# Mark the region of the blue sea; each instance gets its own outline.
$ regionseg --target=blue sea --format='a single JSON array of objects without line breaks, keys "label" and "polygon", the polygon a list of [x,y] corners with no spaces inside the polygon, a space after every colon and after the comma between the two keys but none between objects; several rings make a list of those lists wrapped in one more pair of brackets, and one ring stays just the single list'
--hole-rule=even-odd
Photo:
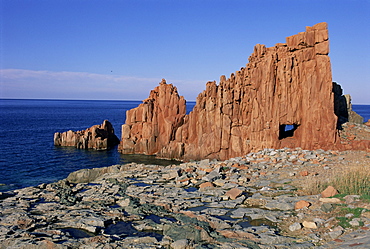
[{"label": "blue sea", "polygon": [[[6,191],[19,188],[53,182],[67,177],[69,173],[84,168],[90,168],[101,167],[132,162],[167,165],[175,162],[157,159],[153,156],[133,155],[123,155],[118,153],[116,148],[108,151],[81,150],[67,147],[54,147],[53,142],[54,132],[63,132],[69,130],[82,130],[97,124],[101,124],[105,118],[112,123],[117,137],[121,137],[121,126],[125,121],[126,111],[138,106],[142,101],[108,101],[86,100],[30,100],[0,99],[0,191]],[[354,105],[353,109],[366,119],[370,119],[370,105]],[[187,106],[187,112],[191,110],[195,103],[190,101]]]}]

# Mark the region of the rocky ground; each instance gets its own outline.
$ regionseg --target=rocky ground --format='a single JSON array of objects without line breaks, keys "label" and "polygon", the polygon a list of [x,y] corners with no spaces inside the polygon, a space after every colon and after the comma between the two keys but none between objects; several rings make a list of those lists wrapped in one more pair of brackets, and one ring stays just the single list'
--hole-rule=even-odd
[{"label": "rocky ground", "polygon": [[102,168],[81,170],[70,174],[67,179],[54,183],[30,187],[0,194],[0,248],[205,248],[370,248],[370,203],[354,195],[344,196],[337,198],[327,198],[324,193],[312,193],[312,185],[353,166],[370,170],[370,152],[358,151],[335,151],[287,149],[267,149],[241,157],[222,161],[212,161],[206,160],[169,166],[147,165],[133,163]]}]

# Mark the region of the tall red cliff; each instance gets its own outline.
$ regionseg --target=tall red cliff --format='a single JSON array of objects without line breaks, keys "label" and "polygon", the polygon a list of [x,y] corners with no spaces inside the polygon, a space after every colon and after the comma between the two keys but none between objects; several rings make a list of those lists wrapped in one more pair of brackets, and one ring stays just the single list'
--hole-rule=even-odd
[{"label": "tall red cliff", "polygon": [[247,65],[234,73],[228,78],[221,76],[219,84],[208,82],[204,91],[198,95],[194,109],[189,115],[185,114],[185,100],[179,96],[175,87],[163,82],[151,92],[148,99],[138,107],[127,112],[126,124],[122,128],[122,139],[119,150],[123,153],[133,153],[154,154],[163,158],[173,158],[186,160],[195,159],[214,158],[222,160],[233,157],[245,155],[251,151],[265,148],[300,147],[304,149],[332,149],[338,143],[337,118],[334,112],[334,99],[329,52],[328,30],[326,23],[320,23],[310,27],[306,27],[306,31],[286,38],[286,43],[281,43],[269,48],[259,44],[256,45]]},{"label": "tall red cliff", "polygon": [[[175,139],[175,135],[179,127],[183,124],[186,113],[186,102],[184,98],[179,96],[176,88],[171,84],[167,84],[163,79],[159,86],[150,92],[150,96],[141,104],[136,108],[127,111],[126,116],[126,122],[122,127],[122,136],[119,148],[120,152],[124,154],[131,154],[131,153],[152,155],[153,154],[157,154],[165,146]],[[165,157],[177,158],[180,156],[169,152],[170,153]],[[172,150],[176,150],[176,148],[172,148]]]}]

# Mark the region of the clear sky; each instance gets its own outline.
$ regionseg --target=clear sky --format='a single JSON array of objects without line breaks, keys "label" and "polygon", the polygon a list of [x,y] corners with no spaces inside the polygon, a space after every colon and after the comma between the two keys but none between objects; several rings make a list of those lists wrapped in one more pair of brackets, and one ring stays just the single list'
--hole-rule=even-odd
[{"label": "clear sky", "polygon": [[353,103],[370,103],[370,0],[187,0],[14,0],[0,0],[1,39],[0,44],[0,98],[47,98],[70,99],[128,99],[141,100],[147,98],[151,90],[164,78],[178,87],[178,92],[188,100],[195,100],[196,96],[204,89],[207,81],[216,80],[223,74],[227,76],[245,66],[255,44],[260,43],[269,47],[285,41],[285,37],[304,31],[306,26],[311,26],[320,22],[327,22],[329,26],[330,56],[332,64],[333,80],[342,85],[345,93],[351,94]]}]

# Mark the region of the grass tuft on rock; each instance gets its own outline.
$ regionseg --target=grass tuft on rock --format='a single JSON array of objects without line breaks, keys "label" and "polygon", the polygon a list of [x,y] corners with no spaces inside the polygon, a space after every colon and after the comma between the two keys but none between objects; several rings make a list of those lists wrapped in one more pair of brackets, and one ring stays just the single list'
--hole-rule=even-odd
[{"label": "grass tuft on rock", "polygon": [[339,192],[341,194],[353,195],[368,196],[370,195],[370,172],[365,170],[363,167],[351,167],[345,171],[334,176],[330,184],[336,188]]},{"label": "grass tuft on rock", "polygon": [[337,189],[340,194],[344,196],[347,195],[360,195],[363,200],[370,202],[370,172],[365,169],[365,167],[357,166],[353,166],[343,171],[335,171],[331,173],[328,177],[324,178],[315,178],[307,179],[303,187],[303,191],[307,194],[320,194],[324,189],[330,185]]}]

